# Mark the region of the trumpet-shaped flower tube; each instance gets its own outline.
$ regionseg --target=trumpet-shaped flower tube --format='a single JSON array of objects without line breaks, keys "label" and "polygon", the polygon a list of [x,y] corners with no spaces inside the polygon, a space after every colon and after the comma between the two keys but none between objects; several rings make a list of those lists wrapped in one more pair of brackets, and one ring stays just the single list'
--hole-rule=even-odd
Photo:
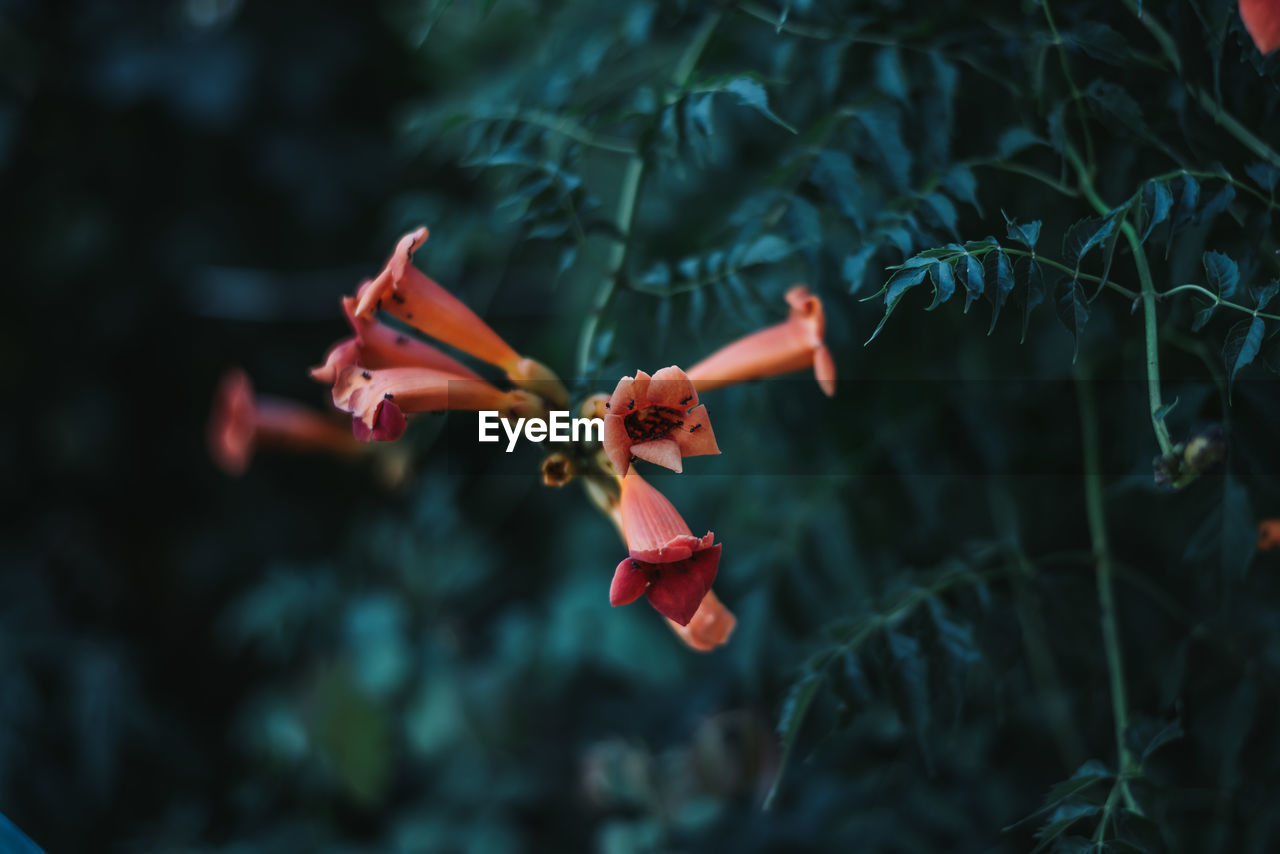
[{"label": "trumpet-shaped flower tube", "polygon": [[233,370],[224,375],[216,390],[207,435],[209,451],[216,464],[229,474],[238,476],[246,471],[256,446],[265,445],[301,450],[316,450],[347,454],[357,451],[359,447],[342,426],[307,406],[287,399],[255,394],[250,380],[243,371]]},{"label": "trumpet-shaped flower tube", "polygon": [[400,437],[406,425],[406,414],[430,411],[459,410],[495,410],[504,415],[546,417],[545,408],[538,397],[522,390],[502,391],[484,381],[425,367],[396,367],[371,370],[358,365],[341,368],[334,383],[332,393],[335,406],[353,414],[353,432],[360,441],[391,441]]},{"label": "trumpet-shaped flower tube", "polygon": [[621,494],[616,513],[616,520],[628,547],[629,556],[617,565],[610,590],[610,603],[614,606],[626,605],[645,595],[653,607],[670,620],[682,627],[689,626],[714,581],[721,554],[721,546],[715,543],[712,531],[700,538],[694,535],[672,504],[656,489],[633,472],[621,479]]},{"label": "trumpet-shaped flower tube", "polygon": [[1259,535],[1257,547],[1258,551],[1280,550],[1280,518],[1264,520],[1259,523]]},{"label": "trumpet-shaped flower tube", "polygon": [[668,618],[668,623],[676,634],[686,645],[698,651],[708,652],[727,642],[736,625],[736,618],[728,608],[724,606],[712,591],[708,591],[689,623],[683,626]]},{"label": "trumpet-shaped flower tube", "polygon": [[693,383],[679,367],[671,366],[657,371],[652,377],[640,370],[634,377],[622,377],[607,403],[603,435],[604,448],[611,462],[620,475],[627,475],[633,456],[681,473],[683,457],[720,453],[704,406],[699,404],[697,391]]},{"label": "trumpet-shaped flower tube", "polygon": [[480,376],[461,363],[430,344],[401,333],[371,318],[356,315],[357,298],[343,297],[343,310],[354,333],[353,337],[342,340],[329,351],[324,364],[311,370],[312,378],[332,386],[342,369],[354,365],[372,369],[396,367],[422,367],[431,368],[475,380],[481,380]]},{"label": "trumpet-shaped flower tube", "polygon": [[1280,47],[1280,0],[1239,0],[1239,13],[1244,24],[1257,49],[1263,54],[1268,54]]},{"label": "trumpet-shaped flower tube", "polygon": [[688,370],[687,374],[699,392],[739,382],[794,372],[812,367],[821,389],[829,397],[835,394],[836,373],[834,361],[824,342],[825,318],[821,301],[802,285],[796,285],[787,292],[786,299],[790,307],[790,317],[785,321],[748,335],[720,349]]},{"label": "trumpet-shaped flower tube", "polygon": [[468,307],[412,264],[412,255],[428,238],[428,229],[422,227],[403,236],[381,273],[361,289],[355,311],[358,317],[371,318],[377,310],[386,311],[427,335],[502,369],[514,384],[533,390],[562,407],[567,404],[567,393],[559,379],[552,371],[533,359],[522,357]]}]

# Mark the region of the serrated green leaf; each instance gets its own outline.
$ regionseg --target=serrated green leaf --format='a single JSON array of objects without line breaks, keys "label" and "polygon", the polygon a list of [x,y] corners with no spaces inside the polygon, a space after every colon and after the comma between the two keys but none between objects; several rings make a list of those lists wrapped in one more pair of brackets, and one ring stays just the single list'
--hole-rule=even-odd
[{"label": "serrated green leaf", "polygon": [[802,724],[815,697],[824,680],[820,673],[810,673],[792,686],[788,692],[782,706],[777,731],[781,739],[781,754],[773,782],[763,804],[765,810],[770,809],[778,791]]},{"label": "serrated green leaf", "polygon": [[1224,253],[1213,251],[1206,251],[1201,258],[1206,274],[1209,287],[1217,292],[1222,299],[1229,299],[1234,296],[1239,284],[1239,273],[1237,263]]},{"label": "serrated green leaf", "polygon": [[1083,287],[1078,280],[1065,280],[1060,287],[1056,300],[1058,316],[1073,338],[1073,365],[1078,358],[1080,337],[1089,319],[1089,304]]},{"label": "serrated green leaf", "polygon": [[878,335],[897,305],[908,290],[920,284],[928,273],[928,268],[924,265],[898,271],[889,281],[884,289],[885,299],[885,313],[866,343],[873,341]]},{"label": "serrated green leaf", "polygon": [[810,179],[830,201],[837,210],[852,221],[860,231],[865,228],[865,216],[863,211],[864,195],[852,161],[848,154],[838,151],[822,151],[815,157]]},{"label": "serrated green leaf", "polygon": [[938,192],[934,192],[926,195],[923,200],[928,209],[932,212],[942,227],[954,237],[957,233],[958,215],[953,202],[946,196]]},{"label": "serrated green leaf", "polygon": [[983,263],[978,257],[966,252],[964,257],[965,265],[964,285],[967,293],[964,309],[965,314],[969,311],[970,306],[982,295],[984,287],[983,274]]},{"label": "serrated green leaf", "polygon": [[1036,243],[1039,238],[1041,230],[1041,222],[1037,220],[1021,224],[1006,216],[1007,234],[1009,239],[1023,244],[1029,250],[1034,251]]},{"label": "serrated green leaf", "polygon": [[736,77],[721,84],[717,89],[737,97],[739,103],[756,111],[770,121],[793,134],[797,133],[796,128],[777,115],[770,107],[766,89],[761,83],[749,77]]},{"label": "serrated green leaf", "polygon": [[953,271],[950,263],[946,261],[936,261],[928,268],[934,289],[934,299],[926,310],[931,311],[949,300],[955,291],[955,280]]},{"label": "serrated green leaf", "polygon": [[767,234],[758,237],[742,247],[736,261],[736,266],[745,267],[774,262],[784,259],[794,252],[795,247],[784,239],[776,235]]},{"label": "serrated green leaf", "polygon": [[1223,352],[1223,357],[1228,373],[1228,382],[1229,392],[1239,371],[1254,361],[1261,348],[1265,331],[1265,321],[1261,318],[1255,317],[1250,320],[1237,323],[1228,334]]},{"label": "serrated green leaf", "polygon": [[1116,228],[1117,223],[1114,215],[1100,218],[1088,218],[1077,222],[1068,230],[1064,239],[1064,255],[1070,264],[1079,270],[1081,260],[1092,250],[1102,245]]},{"label": "serrated green leaf", "polygon": [[864,245],[852,254],[846,257],[842,265],[842,276],[848,284],[850,294],[856,294],[862,289],[865,279],[868,263],[878,248],[875,244],[869,243]]},{"label": "serrated green leaf", "polygon": [[1216,303],[1197,312],[1190,329],[1194,332],[1200,331],[1211,319],[1216,309]]},{"label": "serrated green leaf", "polygon": [[1012,267],[1007,254],[1001,250],[996,251],[994,288],[987,288],[988,298],[992,305],[992,317],[988,333],[991,334],[994,330],[1001,310],[1014,286],[1015,281]]},{"label": "serrated green leaf", "polygon": [[941,185],[958,201],[968,203],[981,217],[982,209],[977,197],[977,183],[972,171],[969,167],[961,164],[954,166],[942,177]]},{"label": "serrated green leaf", "polygon": [[1265,285],[1251,288],[1251,294],[1256,308],[1260,311],[1265,310],[1270,302],[1280,291],[1280,279],[1273,279]]},{"label": "serrated green leaf", "polygon": [[1166,182],[1149,182],[1143,187],[1142,206],[1146,216],[1146,225],[1140,239],[1140,243],[1145,243],[1154,228],[1168,219],[1173,203],[1173,196]]},{"label": "serrated green leaf", "polygon": [[1018,262],[1016,276],[1024,282],[1022,327],[1020,341],[1025,342],[1031,312],[1045,300],[1045,282],[1042,267],[1034,258],[1024,257]]}]

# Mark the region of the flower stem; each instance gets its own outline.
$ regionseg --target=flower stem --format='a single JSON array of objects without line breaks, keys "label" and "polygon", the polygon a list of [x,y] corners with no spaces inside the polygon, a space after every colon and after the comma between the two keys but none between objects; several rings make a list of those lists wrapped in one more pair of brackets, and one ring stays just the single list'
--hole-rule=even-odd
[{"label": "flower stem", "polygon": [[[613,245],[608,256],[604,280],[583,323],[577,353],[577,371],[580,379],[584,377],[591,360],[591,350],[602,317],[614,298],[632,244],[631,230],[640,201],[640,191],[646,167],[645,159],[637,148],[628,159],[620,186],[615,218],[617,229],[622,238]],[[722,15],[718,11],[707,16],[677,63],[672,76],[672,82],[679,90],[685,86]]]},{"label": "flower stem", "polygon": [[1087,520],[1096,563],[1095,575],[1104,647],[1108,670],[1119,770],[1117,784],[1127,807],[1138,814],[1142,812],[1129,788],[1128,781],[1136,767],[1125,740],[1128,722],[1126,687],[1115,607],[1112,574],[1112,558],[1110,553],[1103,504],[1102,474],[1100,469],[1099,434],[1095,400],[1090,378],[1082,368],[1075,374],[1081,421],[1084,466],[1084,480]]}]

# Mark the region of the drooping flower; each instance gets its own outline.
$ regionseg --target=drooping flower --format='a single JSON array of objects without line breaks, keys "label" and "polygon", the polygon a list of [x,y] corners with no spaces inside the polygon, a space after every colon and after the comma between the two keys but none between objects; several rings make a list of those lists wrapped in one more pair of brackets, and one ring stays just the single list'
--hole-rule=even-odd
[{"label": "drooping flower", "polygon": [[720,453],[704,405],[699,404],[697,391],[688,376],[679,367],[671,366],[658,371],[652,376],[639,370],[634,377],[622,377],[607,403],[604,427],[604,449],[619,475],[627,475],[633,456],[681,473],[683,457]]},{"label": "drooping flower", "polygon": [[633,471],[621,479],[621,493],[616,512],[616,520],[628,547],[629,555],[617,565],[610,590],[610,604],[615,607],[632,603],[644,594],[653,607],[670,620],[683,627],[689,626],[714,581],[721,554],[721,546],[715,543],[712,531],[700,538],[695,536],[670,501]]},{"label": "drooping flower", "polygon": [[356,437],[362,441],[391,441],[399,438],[406,426],[406,414],[431,411],[460,410],[474,411],[496,410],[503,416],[546,417],[545,406],[539,397],[523,390],[502,391],[485,381],[426,367],[395,367],[370,370],[357,364],[339,370],[332,391],[334,406],[353,414],[352,427]]},{"label": "drooping flower", "polygon": [[1260,521],[1259,526],[1259,535],[1257,547],[1258,551],[1280,550],[1280,518]]},{"label": "drooping flower", "polygon": [[482,378],[463,364],[430,344],[401,333],[374,319],[357,315],[355,311],[357,298],[344,297],[342,301],[343,310],[354,333],[352,337],[344,339],[332,347],[326,356],[324,364],[311,370],[312,378],[332,386],[342,368],[357,365],[371,369],[398,367],[427,367],[475,380]]},{"label": "drooping flower", "polygon": [[1280,47],[1280,0],[1239,0],[1239,13],[1244,24],[1257,49],[1263,54],[1268,54]]},{"label": "drooping flower", "polygon": [[288,399],[255,394],[249,377],[242,370],[231,370],[223,376],[216,390],[208,427],[207,439],[210,453],[216,464],[229,474],[237,476],[245,473],[256,447],[268,445],[299,450],[316,450],[344,454],[356,453],[360,448],[341,424],[302,404]]},{"label": "drooping flower", "polygon": [[796,285],[787,292],[786,299],[790,307],[790,316],[786,321],[760,330],[725,346],[689,369],[686,373],[700,392],[743,381],[784,374],[812,367],[821,389],[829,397],[835,394],[836,373],[834,361],[824,342],[825,318],[821,301],[802,285]]},{"label": "drooping flower", "polygon": [[688,624],[683,626],[668,618],[668,622],[676,634],[686,645],[698,651],[706,652],[726,643],[736,626],[736,618],[728,608],[722,604],[713,591],[708,590],[700,606]]},{"label": "drooping flower", "polygon": [[534,391],[561,407],[567,405],[567,393],[556,374],[537,361],[520,355],[469,308],[411,263],[413,252],[427,240],[428,230],[422,227],[403,236],[381,273],[360,290],[355,312],[358,317],[371,318],[376,311],[383,310],[400,319],[427,335],[502,369],[514,384]]}]

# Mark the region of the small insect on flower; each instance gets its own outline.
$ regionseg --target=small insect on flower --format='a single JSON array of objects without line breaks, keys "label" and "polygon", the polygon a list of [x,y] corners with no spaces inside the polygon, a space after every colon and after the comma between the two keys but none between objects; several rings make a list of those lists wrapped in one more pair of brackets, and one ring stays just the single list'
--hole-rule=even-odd
[{"label": "small insect on flower", "polygon": [[[719,453],[705,407],[699,404],[693,384],[680,368],[673,366],[658,370],[652,377],[640,370],[634,377],[622,377],[605,409],[604,444],[606,454],[620,475],[626,474],[633,459],[637,458],[681,472],[683,457]],[[626,402],[625,414],[616,414]]]}]

